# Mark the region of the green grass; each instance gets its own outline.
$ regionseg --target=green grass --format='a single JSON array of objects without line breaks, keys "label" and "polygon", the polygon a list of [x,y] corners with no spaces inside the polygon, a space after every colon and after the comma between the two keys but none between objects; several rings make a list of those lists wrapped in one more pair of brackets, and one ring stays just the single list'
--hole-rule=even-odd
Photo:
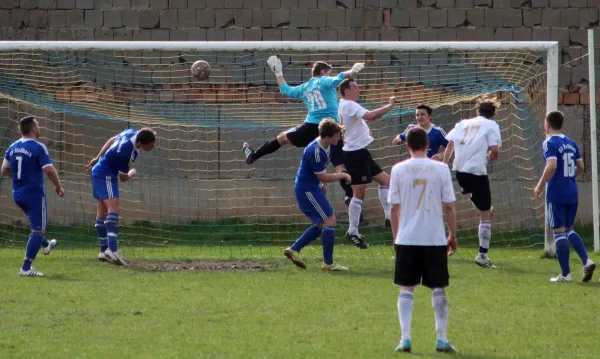
[{"label": "green grass", "polygon": [[[3,286],[0,298],[0,358],[94,358],[111,357],[136,358],[386,358],[411,356],[393,352],[399,333],[396,305],[398,289],[392,285],[393,265],[391,251],[381,250],[369,256],[348,247],[335,249],[338,261],[352,268],[349,273],[322,273],[316,255],[309,259],[309,269],[303,272],[279,257],[262,259],[277,266],[276,270],[245,272],[156,272],[116,267],[94,261],[94,250],[57,250],[49,256],[41,256],[35,262],[36,267],[48,275],[44,278],[20,278],[16,274],[23,258],[23,248],[4,248],[0,249],[0,274]],[[539,249],[494,250],[492,256],[499,268],[495,270],[481,269],[472,263],[473,251],[464,249],[450,261],[451,285],[448,290],[450,305],[449,337],[461,352],[456,357],[471,358],[600,358],[598,337],[600,284],[596,277],[591,283],[550,284],[547,278],[558,271],[556,260],[539,260]],[[446,355],[434,353],[435,331],[429,290],[419,287],[416,292],[412,335],[414,356],[421,358],[441,358]],[[211,257],[227,258],[228,254],[216,255],[205,248],[177,251],[142,252],[144,258]],[[573,258],[573,272],[579,282],[581,263]],[[139,256],[130,247],[127,258]],[[268,253],[280,253],[280,247],[273,247]]]}]

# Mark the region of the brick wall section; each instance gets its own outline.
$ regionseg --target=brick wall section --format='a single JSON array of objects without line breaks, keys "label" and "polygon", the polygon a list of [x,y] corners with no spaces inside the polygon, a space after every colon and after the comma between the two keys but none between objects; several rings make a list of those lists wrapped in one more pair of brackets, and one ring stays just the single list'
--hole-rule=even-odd
[{"label": "brick wall section", "polygon": [[564,104],[585,103],[585,95],[580,96],[578,90],[588,81],[587,62],[578,58],[587,51],[587,27],[598,27],[600,0],[565,0],[559,1],[537,0],[526,1],[514,0],[91,0],[0,0],[0,40],[199,40],[242,40],[246,41],[309,40],[313,41],[352,40],[406,41],[499,40],[505,41],[558,40],[562,47],[562,62],[568,64],[560,69],[560,91],[570,94],[560,96]]}]

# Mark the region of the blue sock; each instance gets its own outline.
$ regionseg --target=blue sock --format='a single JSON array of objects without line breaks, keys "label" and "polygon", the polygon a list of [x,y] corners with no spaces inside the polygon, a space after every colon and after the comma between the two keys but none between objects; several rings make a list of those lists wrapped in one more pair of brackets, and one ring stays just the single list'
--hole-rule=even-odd
[{"label": "blue sock", "polygon": [[587,262],[588,258],[588,254],[583,241],[581,237],[573,230],[571,230],[566,233],[568,240],[582,261],[582,262],[584,266]]},{"label": "blue sock", "polygon": [[108,247],[107,236],[107,232],[105,224],[105,218],[103,218],[97,217],[95,227],[98,234],[98,238],[101,252],[104,252]]},{"label": "blue sock", "polygon": [[105,223],[107,234],[108,247],[114,252],[117,251],[117,238],[119,230],[119,217],[118,213],[109,212],[107,216]]},{"label": "blue sock", "polygon": [[314,225],[309,227],[291,247],[291,249],[297,252],[300,252],[302,248],[306,246],[310,243],[318,238],[322,231],[318,225]]},{"label": "blue sock", "polygon": [[31,267],[31,263],[36,257],[42,245],[44,237],[41,233],[37,232],[32,232],[27,243],[26,254],[22,268],[23,271],[28,271]]},{"label": "blue sock", "polygon": [[569,254],[570,256],[568,243],[565,232],[554,232],[554,236],[556,245],[556,255],[562,271],[562,275],[565,276],[570,273]]},{"label": "blue sock", "polygon": [[333,265],[333,256],[335,236],[335,227],[327,226],[323,228],[321,237],[322,241],[323,251],[324,263],[327,265]]}]

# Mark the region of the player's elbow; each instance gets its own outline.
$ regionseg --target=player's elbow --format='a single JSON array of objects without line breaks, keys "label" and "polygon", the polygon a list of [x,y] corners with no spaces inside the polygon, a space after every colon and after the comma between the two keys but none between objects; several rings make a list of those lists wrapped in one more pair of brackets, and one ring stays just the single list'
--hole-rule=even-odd
[{"label": "player's elbow", "polygon": [[46,175],[49,176],[55,173],[57,173],[56,172],[55,168],[51,165],[44,167],[43,170]]},{"label": "player's elbow", "polygon": [[582,160],[578,160],[576,163],[577,169],[579,173],[583,173],[585,169],[584,161]]},{"label": "player's elbow", "polygon": [[456,212],[455,211],[455,206],[454,202],[448,202],[450,203],[442,202],[442,206],[445,214],[452,213]]},{"label": "player's elbow", "polygon": [[392,144],[395,145],[399,145],[402,141],[400,137],[397,137],[393,139]]}]

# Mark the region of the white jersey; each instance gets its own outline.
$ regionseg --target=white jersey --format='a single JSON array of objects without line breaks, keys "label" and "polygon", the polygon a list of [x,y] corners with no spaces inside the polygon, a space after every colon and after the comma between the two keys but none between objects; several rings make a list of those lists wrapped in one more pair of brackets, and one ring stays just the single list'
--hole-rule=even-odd
[{"label": "white jersey", "polygon": [[447,242],[444,225],[442,202],[449,203],[456,201],[450,169],[444,163],[425,158],[411,158],[395,165],[392,170],[389,194],[389,201],[391,205],[400,204],[400,227],[394,242],[399,245],[438,246],[445,246]]},{"label": "white jersey", "polygon": [[343,151],[354,151],[362,149],[368,146],[374,139],[370,134],[370,130],[363,117],[368,111],[356,102],[348,100],[342,98],[339,103],[338,110],[338,117],[340,122],[344,127],[344,142]]},{"label": "white jersey", "polygon": [[499,126],[496,122],[480,116],[474,118],[462,120],[447,134],[446,139],[454,142],[454,146],[455,156],[453,168],[455,171],[479,175],[487,175],[487,158],[488,148],[492,146],[497,146],[501,147],[501,138]]}]

